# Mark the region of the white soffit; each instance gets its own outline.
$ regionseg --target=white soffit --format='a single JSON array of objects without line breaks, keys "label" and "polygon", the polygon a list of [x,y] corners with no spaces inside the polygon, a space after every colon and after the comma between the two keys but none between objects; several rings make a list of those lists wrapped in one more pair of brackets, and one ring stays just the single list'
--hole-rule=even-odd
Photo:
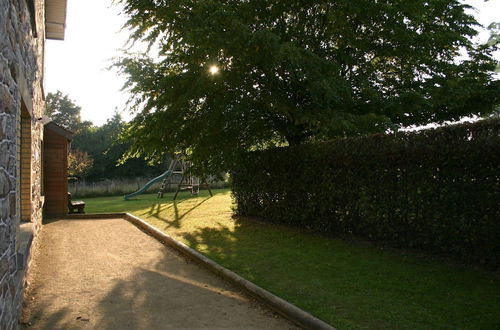
[{"label": "white soffit", "polygon": [[64,40],[65,29],[66,21],[66,16],[67,0],[46,0],[45,5],[45,20],[46,38],[49,39]]}]

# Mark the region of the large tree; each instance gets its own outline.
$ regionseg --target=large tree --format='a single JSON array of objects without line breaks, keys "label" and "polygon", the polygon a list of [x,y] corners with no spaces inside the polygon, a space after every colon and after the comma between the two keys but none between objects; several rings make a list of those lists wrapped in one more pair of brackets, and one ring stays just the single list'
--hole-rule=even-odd
[{"label": "large tree", "polygon": [[81,107],[74,103],[74,101],[70,99],[69,95],[65,95],[59,90],[54,93],[48,93],[46,97],[46,107],[45,114],[53,120],[57,124],[76,133],[77,133],[92,126],[92,122],[88,121],[81,121]]},{"label": "large tree", "polygon": [[499,86],[490,76],[496,64],[491,56],[494,46],[474,45],[471,39],[478,24],[471,15],[465,13],[466,6],[455,0],[251,0],[115,0],[123,5],[123,11],[128,17],[127,27],[132,30],[131,41],[149,42],[157,52],[154,56],[127,54],[116,63],[128,80],[126,86],[134,96],[130,106],[136,114],[125,137],[132,142],[129,156],[142,154],[156,160],[166,152],[184,151],[197,163],[213,169],[223,168],[237,151],[282,144],[298,144],[313,140],[383,131],[400,127],[453,120],[470,115],[484,115],[490,113],[498,99]]}]

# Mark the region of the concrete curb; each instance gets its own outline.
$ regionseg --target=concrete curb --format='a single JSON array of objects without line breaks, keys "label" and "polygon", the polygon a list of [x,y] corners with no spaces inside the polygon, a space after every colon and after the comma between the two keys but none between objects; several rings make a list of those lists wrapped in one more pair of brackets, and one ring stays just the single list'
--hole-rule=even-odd
[{"label": "concrete curb", "polygon": [[63,219],[74,220],[97,219],[101,219],[122,218],[126,218],[127,214],[127,213],[120,212],[122,213],[117,212],[115,213],[97,213],[91,214],[81,213],[67,214]]},{"label": "concrete curb", "polygon": [[191,259],[203,266],[215,274],[223,278],[262,302],[278,313],[300,326],[307,329],[335,330],[334,327],[264,289],[245,279],[208,258],[197,251],[178,241],[149,224],[143,220],[129,213],[106,213],[104,214],[73,214],[66,217],[69,219],[99,219],[122,218],[132,223],[154,237],[158,240],[174,248],[181,253]]}]

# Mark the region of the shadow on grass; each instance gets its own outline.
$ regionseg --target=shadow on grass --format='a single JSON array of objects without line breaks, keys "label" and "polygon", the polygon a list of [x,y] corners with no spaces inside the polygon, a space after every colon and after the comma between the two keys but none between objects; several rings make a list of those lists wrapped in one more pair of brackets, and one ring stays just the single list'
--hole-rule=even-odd
[{"label": "shadow on grass", "polygon": [[[144,212],[144,214],[149,214],[153,215],[158,214],[163,210],[166,210],[172,207],[174,203],[173,198],[174,193],[168,193],[162,198],[158,198],[156,194],[149,194],[141,195],[127,201],[123,200],[123,196],[102,197],[96,198],[88,198],[83,200],[86,202],[86,212],[91,213],[129,212],[131,213],[143,210],[149,210],[149,213]],[[181,203],[194,198],[208,198],[209,194],[207,190],[201,190],[198,196],[193,196],[188,192],[183,192],[179,193],[176,203]],[[211,190],[214,196],[227,193],[229,189],[218,189],[216,190]]]},{"label": "shadow on grass", "polygon": [[[366,244],[330,239],[299,230],[242,218],[234,223],[226,215],[219,215],[213,201],[208,203],[208,192],[204,192],[195,200],[190,200],[189,194],[183,194],[175,204],[172,200],[159,203],[155,195],[143,196],[139,200],[114,204],[118,211],[128,211],[152,220],[152,224],[165,229],[159,221],[166,224],[173,236],[183,240],[189,245],[228,268],[274,293],[340,328],[495,328],[500,321],[498,293],[500,289],[498,274],[464,267],[445,260],[406,253],[401,251],[385,250]],[[201,207],[208,210],[207,215],[193,211]],[[106,199],[99,199],[100,204],[106,205]],[[228,193],[228,190],[219,190],[214,193]]]},{"label": "shadow on grass", "polygon": [[[164,229],[173,228],[181,228],[181,220],[186,216],[199,207],[212,197],[207,197],[200,201],[191,207],[186,210],[181,211],[180,213],[178,205],[186,201],[186,199],[179,201],[174,201],[170,204],[155,204],[151,206],[150,210],[138,215],[141,216],[150,216],[163,222],[165,225]],[[173,208],[173,219],[170,217],[164,215],[165,211],[169,210],[169,209]]]},{"label": "shadow on grass", "polygon": [[339,328],[368,328],[372,329],[395,328],[494,328],[500,321],[498,294],[500,287],[497,274],[477,269],[470,268],[430,257],[411,255],[401,251],[388,251],[366,244],[329,239],[298,230],[241,218],[234,230],[225,226],[204,228],[182,236],[188,244],[217,262]]}]

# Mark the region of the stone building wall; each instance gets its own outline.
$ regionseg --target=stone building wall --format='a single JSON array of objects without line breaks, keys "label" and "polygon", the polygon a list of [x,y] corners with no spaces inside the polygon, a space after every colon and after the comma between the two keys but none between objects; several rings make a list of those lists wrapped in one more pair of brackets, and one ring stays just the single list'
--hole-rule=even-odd
[{"label": "stone building wall", "polygon": [[[0,329],[16,328],[21,306],[25,275],[27,268],[30,247],[36,246],[36,235],[41,226],[43,199],[41,191],[41,176],[42,156],[41,151],[43,128],[40,119],[44,110],[43,87],[43,54],[45,34],[44,19],[44,0],[35,0],[36,28],[33,27],[31,15],[25,0],[0,0]],[[31,157],[24,161],[31,162],[31,190],[28,196],[31,200],[31,223],[20,223],[20,142],[21,108],[28,114],[31,127]]]}]

